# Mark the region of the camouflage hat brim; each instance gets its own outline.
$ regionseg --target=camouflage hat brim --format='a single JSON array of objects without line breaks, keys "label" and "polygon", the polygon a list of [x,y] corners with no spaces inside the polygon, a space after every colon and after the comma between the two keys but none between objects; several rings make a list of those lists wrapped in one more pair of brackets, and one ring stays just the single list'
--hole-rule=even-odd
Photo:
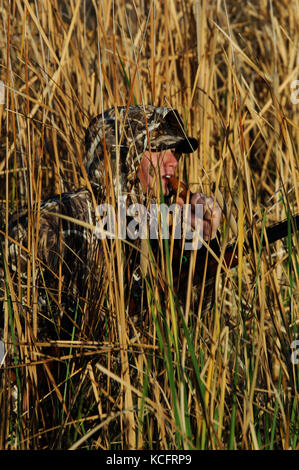
[{"label": "camouflage hat brim", "polygon": [[187,153],[187,154],[195,152],[198,148],[199,144],[198,140],[192,137],[187,137],[187,138],[178,143],[175,148],[180,153]]},{"label": "camouflage hat brim", "polygon": [[172,148],[175,148],[178,153],[191,153],[197,150],[199,144],[197,139],[186,135],[184,128],[183,122],[177,110],[171,108],[157,107],[154,111],[148,122],[148,128],[150,140],[148,147],[152,150],[160,150]]},{"label": "camouflage hat brim", "polygon": [[160,151],[168,149],[173,148],[179,153],[184,153],[188,154],[192,153],[196,151],[199,145],[198,140],[192,137],[188,137],[184,138],[164,135],[162,143],[157,141],[151,142],[150,147],[151,151]]}]

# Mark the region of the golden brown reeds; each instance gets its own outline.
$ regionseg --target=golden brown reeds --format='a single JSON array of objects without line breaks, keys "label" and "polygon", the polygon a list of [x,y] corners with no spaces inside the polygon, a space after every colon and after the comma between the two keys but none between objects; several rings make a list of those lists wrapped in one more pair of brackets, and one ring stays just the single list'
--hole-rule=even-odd
[{"label": "golden brown reeds", "polygon": [[[296,93],[299,68],[299,9],[296,1],[206,1],[176,0],[154,1],[73,0],[57,1],[1,0],[0,5],[0,79],[6,84],[6,103],[0,114],[1,126],[0,171],[1,229],[4,236],[3,260],[7,254],[7,226],[12,212],[27,205],[30,216],[28,254],[27,285],[23,286],[19,273],[12,279],[6,268],[3,310],[4,342],[10,343],[11,365],[2,368],[0,437],[2,449],[70,448],[109,449],[298,449],[298,364],[292,362],[292,343],[298,335],[298,298],[299,276],[298,240],[296,234],[260,251],[260,235],[262,227],[286,218],[299,211],[298,163],[299,135],[299,105]],[[97,337],[97,317],[92,319],[93,330],[81,325],[81,337],[74,334],[69,342],[37,343],[37,293],[35,289],[37,236],[40,203],[44,198],[88,184],[83,168],[84,130],[91,117],[110,107],[134,103],[173,106],[184,116],[188,130],[200,140],[199,152],[181,162],[180,173],[192,189],[207,193],[220,192],[228,207],[222,230],[223,248],[235,236],[228,221],[231,214],[237,222],[239,261],[237,269],[217,270],[215,307],[206,316],[200,311],[190,314],[191,276],[185,307],[180,311],[169,283],[171,276],[167,262],[159,275],[151,263],[147,287],[147,322],[140,329],[129,316],[123,288],[124,278],[121,241],[104,245],[107,272],[95,312],[107,311],[104,337]],[[58,363],[65,373],[60,383],[50,368],[54,345],[60,352]],[[248,255],[244,248],[247,228],[254,234],[254,248]],[[46,396],[39,385],[38,373],[42,368],[49,390]],[[9,370],[15,370],[15,386],[11,383]]]}]

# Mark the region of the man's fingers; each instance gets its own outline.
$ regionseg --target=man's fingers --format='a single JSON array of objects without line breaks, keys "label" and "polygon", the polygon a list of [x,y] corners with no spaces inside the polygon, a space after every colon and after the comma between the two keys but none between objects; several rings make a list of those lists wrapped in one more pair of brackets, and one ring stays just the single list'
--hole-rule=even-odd
[{"label": "man's fingers", "polygon": [[220,224],[221,216],[222,212],[220,207],[218,203],[213,199],[215,198],[202,194],[204,193],[197,193],[192,196],[191,201],[191,205],[202,204],[203,208],[203,236],[205,240],[211,237],[211,239],[215,238],[217,230]]},{"label": "man's fingers", "polygon": [[207,220],[211,220],[212,218],[216,218],[220,216],[222,212],[220,207],[218,203],[215,201],[213,197],[208,196],[201,193],[197,193],[192,196],[191,201],[190,201],[192,205],[201,204],[202,204],[203,208],[203,218]]}]

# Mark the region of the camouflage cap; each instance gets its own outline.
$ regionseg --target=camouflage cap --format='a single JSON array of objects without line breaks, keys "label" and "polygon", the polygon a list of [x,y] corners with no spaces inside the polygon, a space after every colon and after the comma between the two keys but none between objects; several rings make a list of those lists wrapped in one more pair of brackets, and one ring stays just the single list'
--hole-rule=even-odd
[{"label": "camouflage cap", "polygon": [[122,174],[133,176],[145,150],[159,151],[174,147],[178,153],[192,153],[198,148],[198,140],[186,135],[182,120],[177,110],[166,107],[156,107],[148,105],[146,106],[136,106],[112,108],[93,118],[86,131],[85,140],[85,151],[84,162],[87,173],[91,181],[97,182],[102,175],[101,162],[104,158],[104,139],[107,152],[110,157],[111,162],[115,161],[117,148],[119,151]]},{"label": "camouflage cap", "polygon": [[133,148],[137,155],[139,155],[148,149],[155,151],[170,148],[175,148],[182,153],[190,153],[195,151],[198,146],[198,141],[194,138],[186,135],[181,117],[175,109],[165,107],[143,106],[131,106],[127,109],[126,107],[118,107],[116,114],[114,107],[97,116],[92,120],[86,132],[85,145],[88,160],[92,157],[94,153],[103,154],[103,142],[105,134],[105,142],[107,151],[114,153],[117,145],[119,147],[121,154],[128,151]]}]

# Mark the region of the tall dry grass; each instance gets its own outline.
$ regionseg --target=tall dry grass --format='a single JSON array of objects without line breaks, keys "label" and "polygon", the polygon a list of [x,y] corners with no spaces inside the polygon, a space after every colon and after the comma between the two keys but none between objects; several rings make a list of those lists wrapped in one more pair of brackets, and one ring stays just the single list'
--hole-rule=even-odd
[{"label": "tall dry grass", "polygon": [[[34,289],[36,225],[29,224],[32,242],[29,248],[28,286],[14,285],[7,271],[5,284],[3,315],[4,340],[12,344],[12,363],[2,368],[0,440],[2,449],[68,448],[127,449],[298,449],[298,366],[291,362],[291,345],[298,333],[298,241],[295,235],[260,250],[260,229],[298,212],[299,200],[298,174],[299,106],[291,96],[299,70],[298,1],[165,1],[57,1],[1,0],[0,53],[0,77],[6,85],[6,104],[1,106],[1,145],[0,164],[1,230],[5,236],[11,213],[26,205],[30,212],[46,197],[86,185],[82,172],[84,130],[91,117],[110,107],[138,103],[172,106],[183,114],[188,131],[200,139],[199,151],[183,162],[180,170],[191,187],[209,194],[218,189],[237,222],[239,259],[237,268],[216,273],[216,304],[208,315],[191,314],[187,306],[180,310],[170,287],[159,297],[154,265],[147,286],[147,323],[140,328],[129,317],[122,286],[121,244],[116,242],[108,265],[112,281],[107,284],[103,304],[108,312],[104,337],[97,337],[97,329],[82,337],[74,333],[69,342],[55,341],[62,373],[58,383],[50,370],[51,348],[36,341],[38,311]],[[254,233],[255,249],[248,254],[243,248],[247,229]],[[222,232],[222,246],[235,237],[224,216]],[[50,391],[43,396],[38,379],[40,367],[44,370]],[[11,384],[8,373],[15,371],[15,384]],[[164,275],[169,282],[169,267],[166,263]],[[25,307],[23,297],[24,288],[27,294]]]}]

